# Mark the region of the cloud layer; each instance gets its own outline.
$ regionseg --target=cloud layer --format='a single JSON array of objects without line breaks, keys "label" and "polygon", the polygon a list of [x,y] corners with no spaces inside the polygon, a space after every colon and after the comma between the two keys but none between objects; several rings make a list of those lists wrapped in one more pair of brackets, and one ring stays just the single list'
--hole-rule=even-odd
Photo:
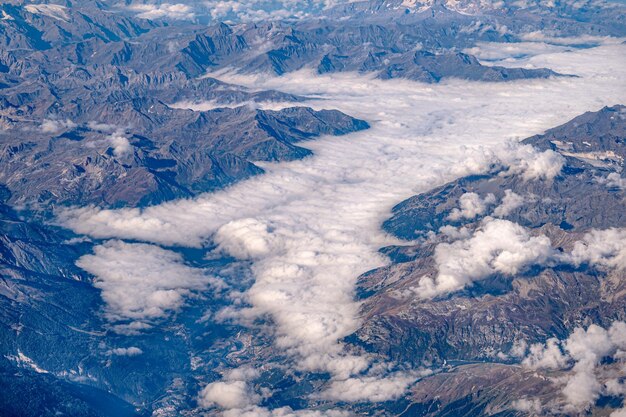
[{"label": "cloud layer", "polygon": [[[521,175],[526,181],[548,180],[558,174],[563,164],[558,155],[508,143],[565,122],[581,112],[619,101],[626,94],[620,81],[626,74],[620,58],[626,48],[619,45],[553,56],[544,64],[555,69],[579,67],[584,77],[493,84],[455,80],[431,86],[403,80],[382,81],[353,74],[317,76],[310,72],[297,72],[278,78],[222,74],[223,80],[261,89],[272,88],[318,98],[306,104],[316,108],[335,108],[372,123],[370,130],[338,138],[330,137],[307,143],[316,156],[299,161],[263,165],[267,173],[218,192],[190,200],[177,201],[143,209],[106,210],[90,207],[59,212],[59,221],[79,233],[99,238],[134,239],[158,244],[201,247],[213,239],[218,245],[218,250],[238,258],[252,260],[255,283],[245,294],[246,306],[223,311],[219,317],[243,322],[260,317],[271,317],[275,326],[276,346],[295,356],[294,366],[305,370],[329,372],[334,380],[328,395],[339,399],[352,377],[367,381],[364,371],[371,365],[371,357],[346,354],[341,340],[359,327],[359,303],[353,300],[357,276],[388,261],[377,251],[379,247],[398,242],[380,231],[380,225],[396,202],[462,175],[481,172],[495,165],[507,167],[509,175]],[[169,251],[155,256],[153,245],[131,246],[133,256],[125,256],[126,244],[114,241],[83,260],[81,266],[99,276],[104,295],[110,295],[111,315],[128,318],[162,315],[179,307],[188,295],[206,286],[204,278]],[[512,224],[495,219],[481,232],[491,237],[492,229],[509,233],[512,243],[502,241],[489,259],[489,269],[510,274],[545,258],[549,245],[544,239],[530,236]],[[146,288],[146,300],[161,290],[173,296],[168,302],[140,303],[112,297],[129,282]],[[133,273],[137,259],[147,259],[170,271],[173,281],[155,275],[150,266],[140,275]],[[441,258],[455,254],[465,255],[473,252],[471,239],[440,253]],[[452,288],[465,280],[451,267]],[[435,279],[430,291],[443,289]]]},{"label": "cloud layer", "polygon": [[187,298],[197,292],[205,290],[210,283],[220,284],[215,278],[208,277],[200,270],[186,266],[179,254],[153,245],[132,243],[113,240],[94,247],[94,253],[82,257],[75,263],[80,267],[94,276],[94,286],[102,290],[102,297],[106,304],[106,317],[113,322],[130,321],[135,325],[123,327],[127,330],[141,330],[146,321],[162,318],[181,307]]}]

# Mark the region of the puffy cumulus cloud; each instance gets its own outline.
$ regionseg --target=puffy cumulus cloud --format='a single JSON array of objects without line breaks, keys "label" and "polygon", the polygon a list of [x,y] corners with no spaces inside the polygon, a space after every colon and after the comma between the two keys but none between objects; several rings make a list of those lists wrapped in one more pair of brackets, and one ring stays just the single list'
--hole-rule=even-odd
[{"label": "puffy cumulus cloud", "polygon": [[[439,233],[444,235],[453,240],[466,239],[470,237],[472,233],[471,228],[464,226],[458,228],[450,225],[446,225],[439,228]],[[432,235],[435,236],[437,235]]]},{"label": "puffy cumulus cloud", "polygon": [[277,251],[281,241],[275,234],[271,233],[267,225],[253,218],[246,218],[232,221],[221,227],[214,236],[213,239],[220,249],[225,251],[231,255],[240,259],[249,259],[260,258],[270,253]]},{"label": "puffy cumulus cloud", "polygon": [[[168,221],[160,216],[151,216],[147,215],[150,210],[131,209],[113,210],[106,210],[91,206],[81,208],[61,209],[57,214],[57,220],[62,224],[80,233],[99,238],[125,237],[168,245],[183,245],[200,246],[205,239],[200,238],[185,225],[177,226],[180,222]],[[177,210],[177,205],[172,205],[171,209]]]},{"label": "puffy cumulus cloud", "polygon": [[515,401],[510,405],[512,409],[526,413],[533,414],[540,414],[543,408],[539,399],[522,398]]},{"label": "puffy cumulus cloud", "polygon": [[105,136],[91,141],[83,145],[90,148],[101,149],[111,148],[115,156],[120,157],[133,153],[133,147],[128,138],[125,129],[109,124],[100,123],[92,121],[86,124],[90,130],[105,134]]},{"label": "puffy cumulus cloud", "polygon": [[626,417],[626,407],[621,408],[621,409],[613,411],[610,415],[610,417]]},{"label": "puffy cumulus cloud", "polygon": [[[492,31],[496,31],[503,35],[510,33],[508,28],[504,25],[497,23],[493,24],[479,20],[474,20],[473,22],[460,28],[460,33],[471,34],[478,34],[482,35],[486,32]],[[404,3],[412,1],[416,3],[416,0],[408,0]]]},{"label": "puffy cumulus cloud", "polygon": [[607,356],[613,352],[618,348],[626,348],[626,323],[622,322],[615,322],[608,330],[596,325],[589,326],[586,330],[582,328],[576,328],[565,342],[565,349],[576,363],[578,365],[585,366],[597,364],[602,358]]},{"label": "puffy cumulus cloud", "polygon": [[218,20],[227,20],[252,21],[297,18],[302,18],[321,11],[332,6],[343,3],[348,3],[355,0],[248,0],[244,2],[237,0],[208,0],[203,3],[209,11],[212,18]]},{"label": "puffy cumulus cloud", "polygon": [[526,341],[524,340],[519,340],[515,341],[510,351],[510,354],[515,357],[522,357],[525,355],[528,345]]},{"label": "puffy cumulus cloud", "polygon": [[230,15],[238,15],[245,10],[245,6],[242,2],[233,0],[224,0],[212,1],[210,0],[206,2],[206,6],[209,8],[211,17],[214,19],[222,19]]},{"label": "puffy cumulus cloud", "polygon": [[622,189],[620,190],[626,190],[626,178],[623,177],[618,173],[613,172],[608,175],[602,182],[604,183],[609,187]]},{"label": "puffy cumulus cloud", "polygon": [[230,409],[238,408],[239,409],[255,404],[261,398],[251,391],[246,381],[221,381],[209,384],[200,391],[198,402],[199,406],[206,408],[217,406],[221,408]]},{"label": "puffy cumulus cloud", "polygon": [[[508,170],[507,161],[513,162],[521,176],[542,177],[534,162],[524,162],[523,158],[542,159],[542,152],[514,152],[513,157],[493,148],[507,149],[503,142],[522,139],[565,122],[585,111],[620,101],[625,93],[622,81],[626,76],[622,58],[626,46],[614,46],[554,55],[541,64],[561,72],[579,73],[583,77],[517,81],[510,83],[487,83],[450,80],[433,86],[405,80],[384,81],[351,73],[318,75],[312,70],[290,73],[280,77],[266,75],[248,76],[232,72],[219,74],[219,79],[248,87],[251,91],[273,89],[318,98],[306,103],[316,109],[335,108],[371,123],[372,129],[340,137],[324,137],[305,144],[315,155],[298,161],[262,165],[267,172],[218,192],[141,209],[106,210],[88,207],[60,212],[59,222],[82,234],[100,238],[129,238],[158,244],[201,247],[220,231],[221,247],[238,247],[249,253],[248,231],[240,236],[242,221],[252,219],[262,226],[257,231],[268,243],[251,261],[255,282],[242,296],[242,309],[236,305],[216,316],[246,322],[262,317],[271,317],[276,346],[294,355],[292,366],[331,373],[338,381],[351,374],[362,374],[372,358],[347,354],[341,341],[360,327],[359,304],[353,297],[358,276],[389,261],[378,252],[379,247],[398,243],[379,228],[397,202],[463,175],[484,172],[496,165]],[[514,255],[495,256],[487,269],[510,271],[543,256],[526,248],[531,238],[513,227],[515,242],[524,249],[521,260]],[[461,255],[470,250],[458,245]],[[545,248],[541,237],[538,248]],[[226,234],[232,229],[232,241]],[[577,71],[561,71],[573,67]],[[543,176],[549,178],[554,169]]]},{"label": "puffy cumulus cloud", "polygon": [[133,322],[121,324],[117,324],[112,326],[112,330],[116,333],[129,336],[139,335],[141,332],[152,328],[152,325],[144,322],[134,321]]},{"label": "puffy cumulus cloud", "polygon": [[463,219],[473,219],[487,212],[488,207],[496,202],[495,196],[490,193],[484,199],[474,192],[470,192],[462,195],[459,199],[459,204],[460,208],[456,208],[452,210],[448,217],[449,220],[456,221]]},{"label": "puffy cumulus cloud", "polygon": [[509,215],[524,204],[524,197],[521,196],[509,189],[507,189],[503,198],[499,206],[496,207],[493,212],[493,215],[497,217],[505,217]]},{"label": "puffy cumulus cloud", "polygon": [[499,175],[504,176],[519,175],[526,181],[545,180],[551,180],[560,173],[565,163],[565,158],[560,154],[551,150],[541,151],[530,145],[526,145],[513,141],[509,141],[489,148],[466,149],[466,156],[452,171],[460,176],[468,173],[482,173],[488,169],[499,171]]},{"label": "puffy cumulus cloud", "polygon": [[298,19],[318,13],[327,8],[342,3],[348,3],[355,0],[248,0],[244,1],[238,0],[209,0],[192,2],[155,4],[156,2],[134,0],[127,8],[136,13],[139,18],[150,19],[193,20],[198,17],[209,17],[214,20],[239,22],[264,21],[282,19]]},{"label": "puffy cumulus cloud", "polygon": [[593,230],[586,234],[580,241],[576,242],[571,252],[563,256],[564,260],[578,266],[585,263],[596,265],[601,265],[622,270],[626,269],[626,229],[622,228],[612,228],[604,230]]},{"label": "puffy cumulus cloud", "polygon": [[508,354],[501,352],[497,356],[502,359],[507,359],[511,357],[518,358],[523,358],[526,354],[528,348],[528,344],[525,340],[521,339],[522,340],[516,340],[513,344],[508,353]]},{"label": "puffy cumulus cloud", "polygon": [[315,410],[294,410],[289,407],[283,407],[275,409],[269,409],[264,407],[252,406],[241,409],[233,409],[225,410],[222,414],[223,417],[354,417],[354,414],[349,412],[334,409],[321,411]]},{"label": "puffy cumulus cloud", "polygon": [[174,4],[170,3],[163,3],[159,4],[132,4],[126,7],[136,13],[139,18],[152,20],[159,19],[186,20],[193,20],[195,17],[195,13],[193,8],[187,4],[179,3]]},{"label": "puffy cumulus cloud", "polygon": [[598,381],[595,374],[595,368],[603,358],[612,357],[617,351],[626,349],[626,322],[614,322],[608,330],[592,324],[586,331],[579,327],[568,337],[563,346],[575,363],[573,369],[574,375],[570,377],[563,389],[563,393],[571,405],[576,409],[585,408],[595,401],[602,392],[602,386]]},{"label": "puffy cumulus cloud", "polygon": [[58,133],[64,130],[76,128],[77,124],[72,121],[68,119],[64,120],[58,120],[46,119],[41,123],[40,128],[43,133],[47,133],[54,134]]},{"label": "puffy cumulus cloud", "polygon": [[529,145],[521,145],[514,143],[510,143],[500,155],[501,159],[505,166],[509,167],[507,173],[520,175],[526,180],[550,180],[557,176],[561,171],[565,163],[565,158],[560,154],[551,150],[547,150],[542,152]]},{"label": "puffy cumulus cloud", "polygon": [[128,139],[121,131],[117,131],[106,138],[112,148],[115,156],[122,156],[131,153],[133,148]]},{"label": "puffy cumulus cloud", "polygon": [[101,132],[112,132],[118,130],[117,126],[112,124],[102,123],[95,121],[91,121],[87,123],[87,127],[91,130]]},{"label": "puffy cumulus cloud", "polygon": [[396,399],[403,395],[411,384],[415,383],[417,376],[409,373],[399,373],[385,377],[373,376],[368,376],[331,381],[326,390],[321,394],[321,398],[331,400],[347,402],[377,402],[388,401]]},{"label": "puffy cumulus cloud", "polygon": [[560,341],[554,338],[548,340],[545,345],[535,343],[531,346],[529,355],[522,362],[525,366],[535,369],[568,369],[562,389],[562,393],[567,403],[565,410],[570,412],[584,410],[593,404],[601,394],[618,395],[622,394],[619,381],[610,380],[604,385],[599,382],[598,375],[601,371],[598,366],[605,358],[610,358],[614,361],[624,361],[626,348],[626,322],[615,321],[607,330],[594,324],[585,329],[577,327],[566,340]]},{"label": "puffy cumulus cloud", "polygon": [[546,341],[545,345],[540,343],[531,345],[529,351],[528,355],[523,361],[524,365],[532,369],[561,369],[568,365],[568,359],[564,354],[561,349],[559,340],[555,338],[551,338]]},{"label": "puffy cumulus cloud", "polygon": [[112,349],[107,352],[109,355],[122,356],[137,356],[143,354],[143,350],[137,347],[130,347],[126,348],[116,348]]},{"label": "puffy cumulus cloud", "polygon": [[605,388],[607,395],[617,396],[621,396],[626,395],[626,382],[622,383],[619,379],[612,378],[605,382]]},{"label": "puffy cumulus cloud", "polygon": [[589,372],[577,372],[572,376],[571,376],[562,391],[568,402],[571,407],[576,410],[585,408],[591,405],[600,395],[602,386],[601,385],[593,374]]},{"label": "puffy cumulus cloud", "polygon": [[504,220],[487,218],[470,238],[459,240],[452,243],[442,243],[436,246],[434,257],[439,271],[435,278],[423,277],[415,291],[420,297],[427,298],[459,290],[475,281],[484,279],[496,273],[511,275],[518,273],[528,266],[545,263],[551,256],[553,252],[550,240],[544,236],[531,236],[526,229],[515,223]]},{"label": "puffy cumulus cloud", "polygon": [[198,403],[201,408],[219,407],[223,409],[243,409],[255,405],[261,400],[261,396],[255,393],[249,383],[252,380],[258,378],[259,373],[256,369],[249,367],[242,367],[230,370],[225,373],[222,381],[213,382],[205,386],[200,392],[198,396]]},{"label": "puffy cumulus cloud", "polygon": [[[94,253],[79,258],[76,265],[95,276],[94,285],[102,291],[102,297],[106,304],[106,316],[110,321],[130,320],[141,321],[166,317],[169,312],[179,309],[193,292],[205,290],[210,283],[218,284],[215,279],[205,276],[202,271],[185,265],[180,254],[147,244],[133,244],[120,241],[109,241],[94,248]],[[145,326],[134,326],[133,330],[140,330]]]}]

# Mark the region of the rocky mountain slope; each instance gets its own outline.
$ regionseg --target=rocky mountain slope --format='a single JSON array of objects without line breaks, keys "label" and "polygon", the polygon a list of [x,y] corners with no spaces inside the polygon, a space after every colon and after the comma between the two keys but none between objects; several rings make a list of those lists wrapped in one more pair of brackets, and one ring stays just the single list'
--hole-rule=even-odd
[{"label": "rocky mountain slope", "polygon": [[[496,167],[490,174],[462,178],[400,203],[384,226],[389,232],[406,239],[416,239],[412,245],[384,248],[394,261],[392,265],[366,274],[360,281],[365,324],[355,335],[354,342],[402,363],[432,363],[443,367],[443,373],[427,378],[415,387],[410,402],[416,415],[516,415],[501,397],[503,392],[499,385],[514,389],[519,397],[528,396],[558,403],[562,399],[558,390],[546,385],[546,375],[519,370],[520,357],[513,353],[521,341],[543,341],[551,337],[566,338],[576,328],[595,323],[608,327],[612,322],[626,320],[626,286],[623,263],[616,266],[564,261],[561,255],[569,252],[591,231],[625,227],[624,207],[626,203],[623,171],[626,148],[626,106],[614,106],[581,115],[569,122],[523,142],[542,150],[551,150],[563,156],[564,166],[552,180],[525,179]],[[488,230],[488,225],[503,221],[523,226],[531,236],[546,236],[558,253],[552,261],[532,263],[517,272],[495,271],[483,274],[457,291],[427,298],[420,297],[420,282],[424,276],[436,276],[442,265],[442,249]],[[618,397],[612,402],[607,399],[597,402],[593,411],[599,415],[610,412]],[[443,384],[465,388],[433,398],[432,389]],[[474,206],[462,203],[464,196],[476,197]],[[473,263],[467,259],[464,271],[471,271]],[[498,405],[509,412],[497,414]],[[508,236],[503,228],[496,234]],[[618,248],[624,240],[617,240]]]}]

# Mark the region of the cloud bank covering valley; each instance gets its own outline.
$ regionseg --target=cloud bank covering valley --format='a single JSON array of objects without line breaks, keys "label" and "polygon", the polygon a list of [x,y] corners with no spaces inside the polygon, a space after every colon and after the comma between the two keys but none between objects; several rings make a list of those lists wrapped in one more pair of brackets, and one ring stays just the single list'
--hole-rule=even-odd
[{"label": "cloud bank covering valley", "polygon": [[[117,239],[96,248],[95,253],[80,260],[79,265],[96,276],[111,315],[132,318],[141,314],[162,316],[181,306],[190,293],[209,289],[203,272],[185,265],[183,259],[156,245],[207,247],[210,241],[218,245],[215,250],[251,262],[256,283],[244,294],[245,306],[225,309],[217,317],[244,323],[259,317],[272,317],[276,346],[294,357],[291,367],[307,371],[328,372],[333,378],[324,397],[342,401],[381,401],[401,395],[420,375],[391,373],[369,356],[346,352],[341,340],[359,328],[359,303],[354,300],[355,282],[362,273],[386,264],[387,260],[377,249],[399,241],[381,232],[380,226],[397,202],[460,176],[484,171],[494,165],[508,168],[509,175],[519,175],[528,181],[548,181],[559,173],[563,163],[554,152],[543,153],[514,142],[564,122],[585,111],[617,103],[626,96],[624,89],[626,45],[609,45],[592,49],[547,54],[520,61],[525,66],[546,66],[558,72],[575,73],[581,77],[499,83],[486,83],[451,80],[434,86],[401,80],[383,81],[357,74],[317,75],[304,70],[279,77],[238,75],[235,71],[220,74],[221,80],[260,89],[271,88],[316,98],[305,104],[317,109],[337,109],[371,123],[372,129],[342,137],[327,137],[304,145],[314,151],[314,156],[298,161],[262,165],[267,173],[218,192],[141,209],[106,210],[93,207],[75,208],[59,212],[58,221],[76,232],[102,239]],[[199,403],[230,409],[227,415],[287,415],[259,409],[252,401],[239,401],[242,394],[258,400],[260,394],[249,392],[248,378],[226,376],[224,380],[207,385]],[[521,246],[534,246],[524,261],[541,262],[550,243],[527,235],[512,225],[507,229]],[[142,280],[132,272],[134,261],[148,265],[143,278],[153,276],[149,265],[159,261],[176,279],[164,289],[157,278]],[[106,298],[129,285],[137,286],[149,305],[121,297]],[[586,247],[580,247],[579,259],[593,261],[596,240],[591,236]],[[232,401],[215,401],[219,392],[227,392]],[[480,202],[492,209],[503,202]],[[522,204],[512,194],[506,204]],[[131,239],[146,243],[122,243],[118,239]],[[469,198],[465,208],[472,213]]]}]

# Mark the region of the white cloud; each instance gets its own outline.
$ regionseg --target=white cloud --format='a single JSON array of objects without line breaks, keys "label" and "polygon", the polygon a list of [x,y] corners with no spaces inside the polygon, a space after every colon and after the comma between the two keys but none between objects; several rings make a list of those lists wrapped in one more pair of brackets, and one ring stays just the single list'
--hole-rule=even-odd
[{"label": "white cloud", "polygon": [[510,167],[507,173],[512,174],[520,175],[526,180],[550,180],[557,176],[561,171],[565,163],[564,157],[558,153],[551,150],[541,152],[529,145],[523,145],[511,144],[501,157],[505,165]]},{"label": "white cloud", "polygon": [[225,251],[231,255],[240,259],[258,259],[280,250],[281,240],[278,236],[270,232],[268,225],[252,218],[244,218],[246,219],[235,220],[228,223],[221,227],[215,234],[213,239],[220,249]]},{"label": "white cloud", "polygon": [[158,19],[189,20],[193,20],[195,17],[194,9],[190,6],[182,3],[170,4],[172,3],[163,3],[159,4],[132,4],[126,7],[132,11],[137,13],[137,17],[144,19],[149,19],[153,20]]},{"label": "white cloud", "polygon": [[333,5],[350,2],[355,0],[248,0],[244,2],[239,0],[207,0],[183,3],[171,3],[151,4],[155,2],[136,2],[126,7],[136,13],[138,17],[146,19],[165,19],[192,20],[197,16],[210,16],[213,20],[230,21],[266,21],[279,19],[302,18],[318,12]]},{"label": "white cloud", "polygon": [[222,417],[354,417],[353,413],[337,410],[326,410],[322,411],[312,410],[294,410],[289,407],[283,407],[271,410],[267,408],[255,406],[252,406],[241,409],[231,409],[227,410],[222,413]]},{"label": "white cloud", "polygon": [[617,361],[623,361],[624,357],[620,353],[626,349],[626,322],[615,321],[608,330],[596,325],[591,325],[586,330],[582,328],[576,328],[565,341],[559,341],[554,338],[549,339],[545,345],[535,344],[531,346],[529,355],[524,359],[523,364],[532,369],[568,369],[562,389],[562,393],[567,404],[565,408],[567,412],[579,412],[586,409],[596,401],[602,393],[614,394],[615,390],[620,388],[614,384],[603,386],[598,379],[598,375],[601,371],[598,367],[604,358],[612,358]]},{"label": "white cloud", "polygon": [[487,194],[483,200],[478,194],[472,192],[464,193],[459,199],[460,209],[456,208],[452,210],[448,217],[449,220],[456,221],[463,219],[473,219],[480,215],[485,214],[487,211],[488,207],[494,204],[496,200],[494,194]]},{"label": "white cloud", "polygon": [[114,155],[119,157],[127,154],[132,152],[133,148],[128,139],[121,131],[117,131],[106,138],[113,149]]},{"label": "white cloud", "polygon": [[558,153],[551,150],[541,151],[529,145],[524,145],[514,141],[508,141],[489,148],[480,147],[473,149],[465,149],[466,156],[452,171],[460,176],[469,173],[483,173],[487,167],[501,170],[500,176],[520,176],[526,181],[551,180],[560,173],[565,163],[565,159]]},{"label": "white cloud", "polygon": [[535,414],[540,414],[542,411],[542,407],[541,403],[539,399],[533,399],[523,398],[512,402],[511,406],[514,410],[521,411],[526,413]]},{"label": "white cloud", "polygon": [[87,127],[91,130],[102,134],[106,134],[106,136],[97,138],[86,143],[81,142],[78,146],[85,146],[89,148],[94,148],[100,150],[111,148],[115,156],[120,157],[133,153],[133,147],[128,138],[125,129],[115,126],[116,125],[101,123],[92,121],[92,122],[87,123]]},{"label": "white cloud", "polygon": [[144,331],[152,328],[153,326],[145,322],[133,321],[133,322],[122,324],[117,324],[112,326],[112,330],[116,333],[129,336],[139,335]]},{"label": "white cloud", "polygon": [[[341,137],[326,137],[304,144],[315,152],[315,156],[300,161],[263,165],[267,173],[225,189],[190,200],[175,201],[143,209],[106,210],[90,207],[59,212],[59,221],[79,233],[99,238],[127,238],[168,245],[201,247],[216,236],[222,249],[252,260],[255,283],[243,296],[244,308],[233,307],[217,316],[247,322],[260,317],[272,317],[276,346],[294,356],[292,367],[329,372],[339,380],[361,375],[371,361],[370,357],[346,353],[341,340],[360,326],[359,305],[353,298],[358,275],[389,262],[378,251],[379,247],[398,242],[379,229],[395,203],[463,175],[482,172],[494,166],[513,167],[511,175],[521,175],[529,180],[554,176],[560,166],[552,155],[501,143],[521,139],[562,123],[583,112],[619,101],[626,94],[620,82],[626,75],[621,58],[625,47],[614,46],[553,56],[547,66],[580,68],[584,77],[542,80],[523,80],[511,83],[485,83],[451,80],[434,86],[403,80],[384,81],[349,73],[318,76],[309,70],[278,77],[222,74],[222,79],[260,89],[275,89],[324,99],[305,103],[317,109],[333,107],[372,123],[372,129]],[[510,225],[503,228],[512,233],[513,244],[502,243],[485,270],[510,273],[542,259],[548,244],[542,237],[531,238],[523,229]],[[471,248],[460,246],[457,250],[463,255]]]},{"label": "white cloud", "polygon": [[[178,310],[193,293],[205,290],[210,283],[216,283],[215,279],[205,276],[202,271],[185,265],[181,256],[177,253],[146,244],[134,244],[117,241],[109,241],[94,248],[94,254],[84,255],[76,263],[79,267],[95,276],[94,285],[102,291],[102,297],[106,304],[106,314],[108,319],[112,321],[128,320],[141,321],[166,317],[170,312]],[[134,326],[135,331],[145,326]]]},{"label": "white cloud", "polygon": [[[473,47],[465,49],[464,52],[476,56],[478,59],[488,61],[504,61],[515,62],[515,59],[526,59],[537,56],[548,54],[567,52],[580,45],[592,46],[621,44],[626,38],[621,38],[605,36],[584,35],[576,37],[565,37],[554,34],[550,34],[544,31],[527,32],[519,35],[521,41],[517,42],[477,42]],[[499,65],[503,62],[493,62],[494,65]],[[487,61],[486,65],[491,65]]]},{"label": "white cloud", "polygon": [[513,345],[509,353],[511,356],[520,358],[525,356],[526,354],[526,350],[528,349],[528,345],[526,341],[524,340],[516,340]]},{"label": "white cloud", "polygon": [[121,356],[137,356],[143,354],[143,352],[140,348],[136,347],[129,347],[127,348],[115,348],[108,351],[108,354],[112,355]]},{"label": "white cloud", "polygon": [[546,42],[555,45],[564,45],[575,46],[584,44],[589,46],[604,45],[619,44],[624,42],[626,38],[622,38],[606,36],[584,35],[573,37],[556,36],[556,34],[550,34],[544,31],[535,31],[533,32],[528,32],[520,35],[521,39],[531,42]]},{"label": "white cloud", "polygon": [[564,260],[578,266],[584,263],[589,263],[595,265],[601,265],[622,270],[626,269],[626,229],[611,228],[604,230],[593,230],[586,234],[581,241],[576,242],[570,254],[563,255]]},{"label": "white cloud", "polygon": [[279,19],[296,18],[302,18],[310,15],[337,4],[350,2],[355,0],[250,0],[243,2],[236,0],[208,0],[203,2],[209,11],[212,18],[221,20],[228,19],[235,19],[243,21],[263,21]]},{"label": "white cloud", "polygon": [[560,369],[568,365],[568,358],[563,353],[558,339],[554,338],[551,338],[546,341],[545,345],[541,343],[530,345],[528,356],[522,361],[524,365],[532,369]]},{"label": "white cloud", "polygon": [[297,102],[269,101],[256,101],[234,102],[222,102],[215,100],[209,100],[207,101],[180,101],[169,105],[170,108],[181,109],[187,109],[195,111],[207,111],[222,108],[236,108],[244,106],[254,109],[277,111],[301,105]]},{"label": "white cloud", "polygon": [[470,237],[472,232],[470,228],[464,226],[456,228],[456,227],[449,225],[441,226],[438,232],[448,237],[453,240],[466,239]]},{"label": "white cloud", "polygon": [[552,45],[542,42],[520,42],[510,43],[488,42],[477,42],[473,47],[465,49],[463,52],[476,56],[480,60],[491,61],[495,61],[513,58],[519,58],[529,56],[533,56],[548,53],[561,52],[569,50],[566,46]]},{"label": "white cloud", "polygon": [[622,383],[616,378],[606,381],[605,386],[605,390],[607,395],[618,396],[626,396],[626,382]]},{"label": "white cloud", "polygon": [[254,404],[258,401],[259,397],[251,391],[246,381],[222,381],[209,384],[201,390],[198,401],[199,405],[204,408],[216,406],[227,409],[239,408],[240,409]]},{"label": "white cloud", "polygon": [[399,374],[388,376],[382,378],[378,376],[351,378],[332,381],[327,389],[322,393],[321,397],[325,399],[348,402],[360,402],[364,401],[375,402],[388,401],[396,399],[403,395],[411,384],[416,381],[416,376],[411,374],[399,373]]},{"label": "white cloud", "polygon": [[497,217],[505,217],[509,215],[518,208],[524,204],[524,198],[511,190],[507,189],[503,198],[500,205],[494,209],[493,215]]},{"label": "white cloud", "polygon": [[24,9],[33,14],[38,14],[54,18],[54,19],[63,21],[68,22],[69,18],[66,7],[60,5],[48,4],[28,4],[24,6]]},{"label": "white cloud", "polygon": [[622,177],[619,173],[613,172],[608,175],[602,182],[606,184],[609,187],[613,187],[618,188],[622,190],[626,190],[626,178]]},{"label": "white cloud", "polygon": [[543,264],[551,257],[553,250],[549,239],[544,236],[531,236],[526,229],[513,222],[497,219],[487,218],[471,237],[451,243],[442,243],[436,246],[434,258],[439,272],[435,278],[423,277],[415,290],[420,297],[427,298],[459,290],[475,281],[484,279],[496,273],[511,275],[517,274],[525,268],[537,264]]},{"label": "white cloud", "polygon": [[613,411],[610,415],[610,417],[626,417],[626,407],[621,408],[621,409]]},{"label": "white cloud", "polygon": [[112,132],[118,130],[118,127],[114,125],[110,124],[92,121],[87,123],[88,128],[95,131],[106,132]]},{"label": "white cloud", "polygon": [[200,392],[198,398],[198,405],[203,408],[219,407],[225,409],[243,409],[256,404],[260,401],[261,397],[253,391],[249,383],[253,379],[258,378],[259,372],[255,369],[248,367],[242,367],[227,371],[221,381],[214,382],[205,386]]},{"label": "white cloud", "polygon": [[562,391],[568,402],[575,410],[583,409],[589,406],[599,397],[601,390],[601,386],[593,374],[588,372],[577,372],[572,376],[571,376]]},{"label": "white cloud", "polygon": [[76,123],[75,123],[68,119],[64,120],[57,120],[45,119],[41,124],[40,128],[43,133],[48,133],[55,134],[67,129],[71,129],[76,127]]}]

